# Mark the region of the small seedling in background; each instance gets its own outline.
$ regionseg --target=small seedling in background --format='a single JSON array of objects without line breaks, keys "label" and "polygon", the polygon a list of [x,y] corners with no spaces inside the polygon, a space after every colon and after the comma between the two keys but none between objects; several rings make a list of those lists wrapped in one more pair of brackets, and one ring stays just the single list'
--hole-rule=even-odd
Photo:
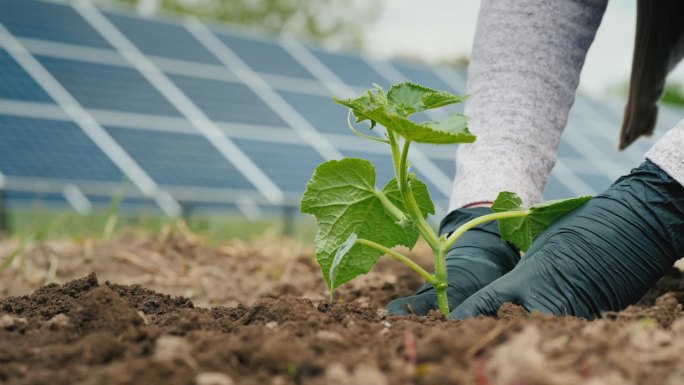
[{"label": "small seedling in background", "polygon": [[[446,315],[450,312],[447,300],[447,286],[446,253],[464,232],[482,223],[498,219],[502,238],[524,251],[546,227],[590,198],[586,197],[547,202],[525,209],[520,198],[512,192],[501,192],[492,206],[493,213],[468,221],[449,235],[438,236],[426,220],[427,216],[436,212],[427,187],[410,169],[408,154],[412,142],[439,144],[473,143],[477,138],[469,132],[466,115],[454,114],[442,121],[416,122],[408,118],[414,113],[462,102],[466,97],[432,89],[408,82],[395,85],[386,93],[378,85],[356,98],[334,100],[350,109],[357,122],[369,121],[371,129],[380,124],[386,128],[385,138],[362,134],[349,123],[351,130],[359,136],[388,144],[392,155],[395,177],[381,189],[376,188],[376,170],[369,161],[356,158],[328,161],[318,166],[305,191],[301,205],[301,211],[316,216],[318,226],[316,236],[316,256],[332,297],[335,289],[359,275],[368,273],[382,255],[388,255],[406,264],[435,287],[440,311]],[[434,274],[429,273],[409,258],[391,248],[402,245],[412,249],[419,237],[423,237],[434,252]]]}]

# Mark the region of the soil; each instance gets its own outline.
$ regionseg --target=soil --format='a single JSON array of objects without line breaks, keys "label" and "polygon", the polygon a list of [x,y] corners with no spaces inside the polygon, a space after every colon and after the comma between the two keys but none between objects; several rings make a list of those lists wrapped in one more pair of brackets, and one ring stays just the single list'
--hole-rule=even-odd
[{"label": "soil", "polygon": [[[576,318],[529,315],[516,305],[504,304],[497,317],[449,322],[436,312],[427,317],[386,317],[383,307],[388,300],[411,293],[421,282],[409,271],[394,262],[383,261],[374,273],[341,288],[332,304],[325,299],[325,288],[309,248],[291,241],[266,238],[249,243],[233,241],[219,246],[209,246],[189,233],[173,232],[154,237],[122,236],[110,241],[90,240],[40,243],[19,254],[0,275],[0,377],[0,384],[187,384],[210,385],[250,384],[269,385],[302,384],[477,384],[535,385],[540,384],[684,384],[684,318],[681,302],[684,297],[684,278],[679,270],[672,270],[640,304],[591,322]],[[17,245],[15,240],[0,240],[0,258],[5,259]],[[419,248],[415,257],[427,263],[427,251]]]}]

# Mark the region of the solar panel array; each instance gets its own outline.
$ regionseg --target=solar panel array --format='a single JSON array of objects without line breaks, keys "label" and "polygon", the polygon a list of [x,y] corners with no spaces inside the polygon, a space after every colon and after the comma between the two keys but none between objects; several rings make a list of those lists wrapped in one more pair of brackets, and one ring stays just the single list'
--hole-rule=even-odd
[{"label": "solar panel array", "polygon": [[[169,215],[179,215],[184,208],[238,210],[250,218],[280,207],[297,205],[306,183],[316,165],[328,159],[350,156],[366,158],[378,165],[378,181],[385,184],[392,176],[390,155],[382,145],[357,138],[346,128],[347,111],[331,101],[331,96],[347,97],[358,94],[375,82],[386,88],[405,79],[457,93],[465,93],[465,72],[449,68],[433,68],[342,53],[330,52],[295,41],[247,36],[195,20],[148,19],[116,11],[98,9],[82,1],[75,5],[51,1],[29,0],[0,0],[0,188],[4,187],[9,206],[40,203],[69,205],[81,213],[106,203],[125,186],[125,205],[153,205]],[[640,140],[624,153],[615,151],[622,106],[618,103],[601,102],[578,96],[559,150],[559,159],[544,195],[548,199],[601,192],[617,177],[639,163],[653,139]],[[417,173],[425,180],[443,215],[455,170],[453,146],[417,146],[412,161]],[[666,108],[662,113],[656,138],[683,114]],[[447,112],[437,111],[425,117],[442,119]]]}]

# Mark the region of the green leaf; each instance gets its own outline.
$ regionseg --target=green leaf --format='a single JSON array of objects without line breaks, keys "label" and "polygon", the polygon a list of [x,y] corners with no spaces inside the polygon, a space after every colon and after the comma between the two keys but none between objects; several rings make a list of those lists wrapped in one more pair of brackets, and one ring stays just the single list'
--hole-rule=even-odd
[{"label": "green leaf", "polygon": [[[340,247],[336,253],[333,260],[329,273],[329,278],[328,282],[336,282],[337,273],[340,263],[354,245],[358,237],[356,233],[352,233],[349,237]],[[332,300],[333,291],[330,291],[331,299]]]},{"label": "green leaf", "polygon": [[[583,204],[592,198],[590,195],[562,200],[556,200],[544,202],[530,207],[526,216],[503,219],[499,219],[499,227],[502,239],[511,243],[518,247],[521,251],[526,251],[534,241],[546,228],[565,215]],[[492,210],[496,213],[512,211],[523,211],[522,200],[515,193],[509,192],[501,192],[492,205]]]},{"label": "green leaf", "polygon": [[402,83],[393,87],[386,96],[379,87],[375,91],[369,90],[357,98],[343,99],[333,99],[338,103],[350,108],[354,113],[357,123],[367,120],[371,120],[372,126],[378,123],[409,140],[417,142],[439,144],[462,143],[472,143],[477,138],[469,132],[467,125],[468,117],[460,114],[453,114],[442,122],[428,121],[417,123],[407,118],[411,113],[441,106],[463,100],[464,98],[444,92],[437,91],[411,83]]},{"label": "green leaf", "polygon": [[388,102],[383,93],[378,92],[373,94],[373,90],[368,90],[360,96],[355,98],[343,99],[333,98],[334,101],[349,108],[353,111],[357,123],[370,119],[372,120],[372,125],[375,125],[375,121],[363,112],[366,111],[371,114],[375,111],[383,109],[388,106]]},{"label": "green leaf", "polygon": [[391,126],[385,126],[389,129],[410,140],[415,142],[439,144],[468,143],[473,143],[477,138],[469,132],[467,125],[469,117],[459,114],[453,114],[441,122],[428,121],[420,123],[416,123],[406,118],[390,116]]},{"label": "green leaf", "polygon": [[[435,214],[435,208],[432,200],[430,196],[428,188],[425,183],[415,177],[413,177],[409,182],[419,208],[424,217],[426,217],[430,214]],[[393,178],[382,190],[390,201],[402,211],[406,212],[405,206],[396,178]]]},{"label": "green leaf", "polygon": [[[330,291],[359,275],[368,273],[383,253],[368,246],[356,244],[338,260],[333,275],[329,273],[335,262],[335,255],[353,233],[359,238],[370,240],[389,248],[399,245],[413,248],[419,236],[419,232],[412,223],[400,223],[386,210],[377,194],[383,194],[400,209],[404,210],[403,203],[399,204],[397,182],[392,180],[382,191],[377,191],[375,184],[376,175],[374,167],[369,161],[353,158],[347,158],[339,161],[329,161],[320,165],[307,185],[301,205],[301,211],[317,217],[316,247],[316,257]],[[420,206],[424,211],[423,215],[434,212],[427,189],[421,181],[413,180],[414,194]]]},{"label": "green leaf", "polygon": [[402,115],[406,117],[414,113],[444,106],[451,104],[463,102],[468,97],[455,95],[448,92],[439,91],[410,82],[403,82],[393,86],[387,94],[388,101],[395,106],[396,110]]}]

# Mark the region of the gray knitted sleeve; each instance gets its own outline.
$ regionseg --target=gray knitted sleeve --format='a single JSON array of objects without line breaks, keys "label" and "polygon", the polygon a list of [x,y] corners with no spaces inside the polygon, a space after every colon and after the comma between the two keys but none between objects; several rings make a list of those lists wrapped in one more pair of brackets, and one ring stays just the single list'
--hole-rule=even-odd
[{"label": "gray knitted sleeve", "polygon": [[556,152],[578,84],[580,71],[607,4],[607,0],[482,0],[469,70],[468,91],[472,96],[466,105],[466,113],[471,116],[470,128],[478,137],[475,144],[459,146],[456,157],[457,172],[450,204],[450,210],[479,201],[493,201],[500,191],[513,191],[520,195],[527,206],[538,202],[556,158]]},{"label": "gray knitted sleeve", "polygon": [[646,154],[646,158],[655,163],[680,184],[684,185],[684,120],[681,120],[675,127],[671,129],[653,145]]}]

